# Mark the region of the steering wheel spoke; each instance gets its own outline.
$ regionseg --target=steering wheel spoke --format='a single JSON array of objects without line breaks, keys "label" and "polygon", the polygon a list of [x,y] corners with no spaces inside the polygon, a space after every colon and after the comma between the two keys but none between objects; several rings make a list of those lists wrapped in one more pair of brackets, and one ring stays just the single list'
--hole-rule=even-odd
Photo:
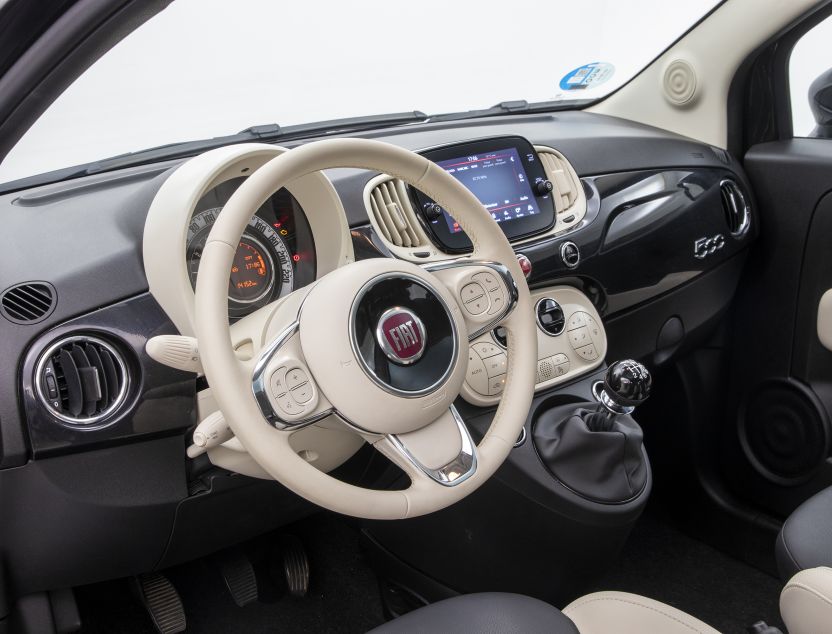
[{"label": "steering wheel spoke", "polygon": [[441,416],[423,428],[403,434],[387,434],[375,444],[376,448],[406,472],[411,479],[423,479],[448,487],[456,486],[475,474],[477,467],[477,458],[476,447],[462,419],[453,404]]},{"label": "steering wheel spoke", "polygon": [[454,261],[425,264],[422,268],[436,276],[450,291],[457,301],[468,328],[470,341],[500,324],[510,315],[517,303],[518,297],[518,288],[513,276],[506,266],[499,263],[482,260],[452,260]]},{"label": "steering wheel spoke", "polygon": [[334,413],[334,409],[320,389],[306,363],[301,347],[298,321],[294,321],[283,329],[270,344],[265,347],[257,360],[252,375],[252,390],[256,401],[265,419],[272,425],[281,430],[296,429],[319,421]]}]

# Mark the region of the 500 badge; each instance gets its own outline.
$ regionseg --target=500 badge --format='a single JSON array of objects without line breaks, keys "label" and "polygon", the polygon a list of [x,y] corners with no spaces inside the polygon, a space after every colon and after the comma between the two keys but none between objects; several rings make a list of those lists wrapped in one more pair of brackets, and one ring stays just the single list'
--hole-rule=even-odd
[{"label": "500 badge", "polygon": [[721,234],[717,234],[711,237],[704,237],[697,239],[694,243],[694,256],[698,259],[703,259],[721,249],[725,246],[725,237]]}]

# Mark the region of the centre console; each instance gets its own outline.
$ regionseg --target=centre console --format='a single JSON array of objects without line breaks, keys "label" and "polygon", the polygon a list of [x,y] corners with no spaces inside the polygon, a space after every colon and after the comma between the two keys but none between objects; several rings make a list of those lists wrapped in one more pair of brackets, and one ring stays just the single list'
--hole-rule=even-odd
[{"label": "centre console", "polygon": [[[607,341],[601,317],[587,296],[571,286],[559,286],[532,291],[532,298],[535,309],[538,345],[536,390],[540,391],[568,382],[597,368],[603,363],[607,350]],[[470,342],[467,375],[461,394],[471,404],[484,407],[498,403],[504,387],[507,359],[505,338],[500,327],[484,334]]]}]

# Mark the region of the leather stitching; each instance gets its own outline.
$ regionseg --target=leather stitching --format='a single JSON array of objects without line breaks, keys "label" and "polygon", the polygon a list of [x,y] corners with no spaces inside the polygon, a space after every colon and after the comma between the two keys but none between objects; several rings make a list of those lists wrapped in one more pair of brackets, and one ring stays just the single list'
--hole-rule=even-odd
[{"label": "leather stitching", "polygon": [[797,591],[802,590],[816,597],[828,605],[832,607],[832,599],[831,599],[814,588],[813,588],[802,583],[790,583],[783,591],[784,596],[788,591]]},{"label": "leather stitching", "polygon": [[682,620],[672,614],[666,612],[651,606],[617,597],[595,597],[582,600],[576,604],[568,606],[563,611],[567,616],[576,609],[593,602],[602,601],[610,601],[623,603],[655,612],[670,619],[699,634],[709,634],[708,632]]}]

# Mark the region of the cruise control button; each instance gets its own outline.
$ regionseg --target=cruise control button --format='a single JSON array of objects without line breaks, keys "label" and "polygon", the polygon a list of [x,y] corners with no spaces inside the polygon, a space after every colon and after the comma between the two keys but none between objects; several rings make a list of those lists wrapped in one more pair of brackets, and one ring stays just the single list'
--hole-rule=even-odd
[{"label": "cruise control button", "polygon": [[500,394],[503,390],[505,385],[505,381],[506,375],[504,374],[489,379],[488,384],[488,394],[493,396]]},{"label": "cruise control button", "polygon": [[588,361],[592,361],[598,359],[598,353],[596,347],[592,344],[590,344],[576,349],[577,354],[582,358]]},{"label": "cruise control button", "polygon": [[584,326],[568,332],[570,342],[573,348],[577,348],[592,343],[590,337],[588,328]]},{"label": "cruise control button", "polygon": [[501,353],[502,352],[500,348],[494,344],[486,342],[480,342],[472,344],[471,348],[473,348],[480,357],[484,359]]},{"label": "cruise control button", "polygon": [[488,395],[488,377],[484,363],[477,353],[473,350],[469,348],[469,358],[467,372],[467,382],[472,389],[479,394]]},{"label": "cruise control button", "polygon": [[485,291],[479,283],[469,283],[462,287],[460,294],[462,301],[466,303],[484,295]]},{"label": "cruise control button", "polygon": [[477,273],[471,278],[484,286],[486,290],[490,292],[499,289],[499,283],[495,274],[489,273]]},{"label": "cruise control button", "polygon": [[587,325],[586,318],[586,313],[579,311],[572,314],[568,320],[567,329],[569,330],[573,330],[583,326]]},{"label": "cruise control button", "polygon": [[312,385],[307,382],[291,390],[291,395],[298,403],[303,404],[309,402],[312,398],[313,394]]},{"label": "cruise control button", "polygon": [[295,368],[288,371],[286,375],[286,385],[290,390],[308,381],[308,377],[305,371],[299,368]]},{"label": "cruise control button", "polygon": [[485,364],[487,374],[489,378],[495,377],[506,372],[507,358],[505,354],[501,354],[499,355],[493,356],[483,360],[484,366]]},{"label": "cruise control button", "polygon": [[481,314],[487,310],[488,306],[488,301],[487,297],[483,295],[479,298],[464,303],[465,308],[470,314],[475,316]]}]

